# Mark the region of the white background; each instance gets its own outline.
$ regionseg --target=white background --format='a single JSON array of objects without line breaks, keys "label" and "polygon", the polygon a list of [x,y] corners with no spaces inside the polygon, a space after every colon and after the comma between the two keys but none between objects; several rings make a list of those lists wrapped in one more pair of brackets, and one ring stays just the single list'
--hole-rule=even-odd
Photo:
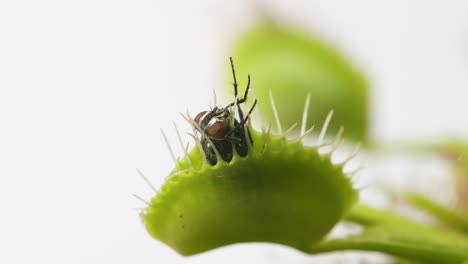
[{"label": "white background", "polygon": [[[175,120],[183,131],[187,130],[178,113],[189,109],[193,114],[210,106],[213,88],[220,86],[227,62],[229,44],[235,34],[256,21],[258,16],[251,1],[135,1],[122,0],[40,1],[2,0],[0,4],[0,263],[321,263],[325,263],[323,258],[308,257],[284,247],[267,245],[240,245],[224,248],[189,258],[183,258],[161,243],[149,237],[140,222],[136,208],[144,205],[130,195],[137,193],[148,199],[152,194],[134,170],[139,167],[158,187],[173,165],[158,129],[167,131],[173,145],[180,154],[171,121]],[[283,21],[314,31],[339,48],[368,76],[372,87],[372,136],[380,140],[443,139],[449,136],[462,137],[468,133],[468,3],[460,1],[370,1],[270,1],[267,10]]]}]

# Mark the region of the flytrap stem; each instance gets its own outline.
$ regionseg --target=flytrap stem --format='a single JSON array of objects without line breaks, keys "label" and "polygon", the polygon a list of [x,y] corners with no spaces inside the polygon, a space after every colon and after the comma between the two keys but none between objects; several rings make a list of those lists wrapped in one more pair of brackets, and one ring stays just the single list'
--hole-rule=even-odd
[{"label": "flytrap stem", "polygon": [[468,259],[468,238],[458,233],[453,232],[449,230],[438,228],[406,218],[391,212],[372,208],[359,204],[352,209],[346,218],[348,221],[360,224],[364,227],[364,231],[359,235],[338,239],[328,240],[320,243],[311,250],[311,253],[316,253],[340,250],[356,250],[375,251],[385,253],[418,261],[425,263],[442,263],[446,264],[455,263],[461,263]]}]

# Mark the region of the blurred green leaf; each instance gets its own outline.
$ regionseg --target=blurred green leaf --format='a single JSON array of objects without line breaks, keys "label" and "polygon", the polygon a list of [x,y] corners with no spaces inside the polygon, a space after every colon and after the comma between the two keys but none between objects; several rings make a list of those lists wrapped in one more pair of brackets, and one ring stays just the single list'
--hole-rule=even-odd
[{"label": "blurred green leaf", "polygon": [[[306,33],[272,24],[262,24],[243,34],[235,45],[232,54],[237,67],[237,77],[243,80],[250,72],[263,119],[268,120],[273,120],[273,113],[271,109],[269,98],[269,90],[272,90],[284,128],[300,122],[307,93],[311,94],[311,107],[308,114],[308,124],[322,124],[324,118],[331,109],[335,110],[333,120],[330,125],[329,132],[336,132],[340,126],[345,126],[345,138],[360,141],[365,141],[368,134],[368,86],[362,75],[352,67],[349,61],[342,56],[335,48]],[[242,91],[246,87],[240,87]],[[231,92],[232,87],[228,87]]]},{"label": "blurred green leaf", "polygon": [[408,201],[413,205],[425,211],[440,221],[452,227],[465,233],[468,233],[468,215],[438,203],[423,195],[416,193],[411,193],[407,195]]}]

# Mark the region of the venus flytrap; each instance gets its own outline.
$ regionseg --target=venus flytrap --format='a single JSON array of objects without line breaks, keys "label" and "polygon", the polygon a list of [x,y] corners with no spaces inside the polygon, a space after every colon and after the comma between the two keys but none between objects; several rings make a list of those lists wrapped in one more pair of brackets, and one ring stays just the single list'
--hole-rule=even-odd
[{"label": "venus flytrap", "polygon": [[[287,140],[288,129],[278,137],[267,131],[263,133],[251,130],[254,145],[249,145],[249,153],[244,158],[236,154],[230,162],[219,159],[213,167],[205,158],[199,144],[181,160],[177,160],[176,168],[171,172],[172,176],[163,185],[160,192],[150,201],[150,205],[142,215],[144,223],[151,235],[167,244],[183,255],[191,255],[232,243],[262,241],[284,244],[308,253],[314,244],[321,240],[346,213],[357,200],[357,192],[342,170],[344,163],[336,164],[331,163],[331,153],[319,155],[318,150],[321,146],[304,146],[302,140],[306,133],[311,133],[311,128],[294,140]],[[197,125],[190,117],[185,116],[192,125]],[[277,118],[278,131],[282,131],[281,124]],[[321,133],[325,134],[328,118]],[[339,143],[340,138],[334,140]]]},{"label": "venus flytrap", "polygon": [[[143,222],[150,234],[183,255],[188,256],[235,243],[252,242],[266,242],[282,244],[310,254],[339,250],[351,249],[377,251],[428,263],[461,263],[468,258],[468,239],[457,233],[433,227],[404,218],[393,213],[374,209],[358,204],[358,191],[347,173],[343,173],[344,166],[357,155],[358,147],[340,163],[332,163],[332,155],[342,142],[343,127],[339,129],[337,136],[331,142],[323,143],[327,128],[334,112],[327,116],[315,146],[304,146],[303,138],[312,131],[313,127],[307,130],[307,118],[310,96],[307,96],[299,136],[295,139],[287,138],[294,125],[284,131],[271,93],[271,104],[276,123],[278,134],[271,133],[269,128],[260,132],[252,129],[248,121],[243,128],[246,139],[250,133],[251,139],[245,141],[248,151],[244,156],[239,155],[236,147],[232,143],[232,159],[226,162],[219,150],[203,128],[187,113],[184,117],[194,128],[195,147],[189,152],[178,136],[185,157],[176,159],[168,142],[169,149],[176,165],[159,191],[146,180],[156,193],[142,213]],[[326,240],[326,235],[341,219],[363,225],[364,231],[360,234],[339,239]],[[332,145],[329,153],[320,153],[319,148]],[[238,110],[238,97],[230,109]],[[216,155],[216,162],[210,161],[208,155]],[[228,111],[231,115],[228,120],[235,118],[235,111]],[[206,141],[202,143],[196,132]],[[213,147],[213,154],[206,151]]]}]

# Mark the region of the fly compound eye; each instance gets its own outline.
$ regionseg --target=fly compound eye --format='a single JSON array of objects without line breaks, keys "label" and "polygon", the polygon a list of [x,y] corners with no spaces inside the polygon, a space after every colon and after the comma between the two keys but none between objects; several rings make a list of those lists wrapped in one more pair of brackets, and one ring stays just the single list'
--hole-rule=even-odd
[{"label": "fly compound eye", "polygon": [[198,124],[200,124],[201,118],[209,111],[203,111],[198,114],[197,115],[194,119],[194,121]]},{"label": "fly compound eye", "polygon": [[228,129],[228,123],[225,121],[219,121],[221,122],[217,122],[210,126],[206,131],[207,135],[212,138],[217,139],[224,139],[224,138],[227,133]]}]

